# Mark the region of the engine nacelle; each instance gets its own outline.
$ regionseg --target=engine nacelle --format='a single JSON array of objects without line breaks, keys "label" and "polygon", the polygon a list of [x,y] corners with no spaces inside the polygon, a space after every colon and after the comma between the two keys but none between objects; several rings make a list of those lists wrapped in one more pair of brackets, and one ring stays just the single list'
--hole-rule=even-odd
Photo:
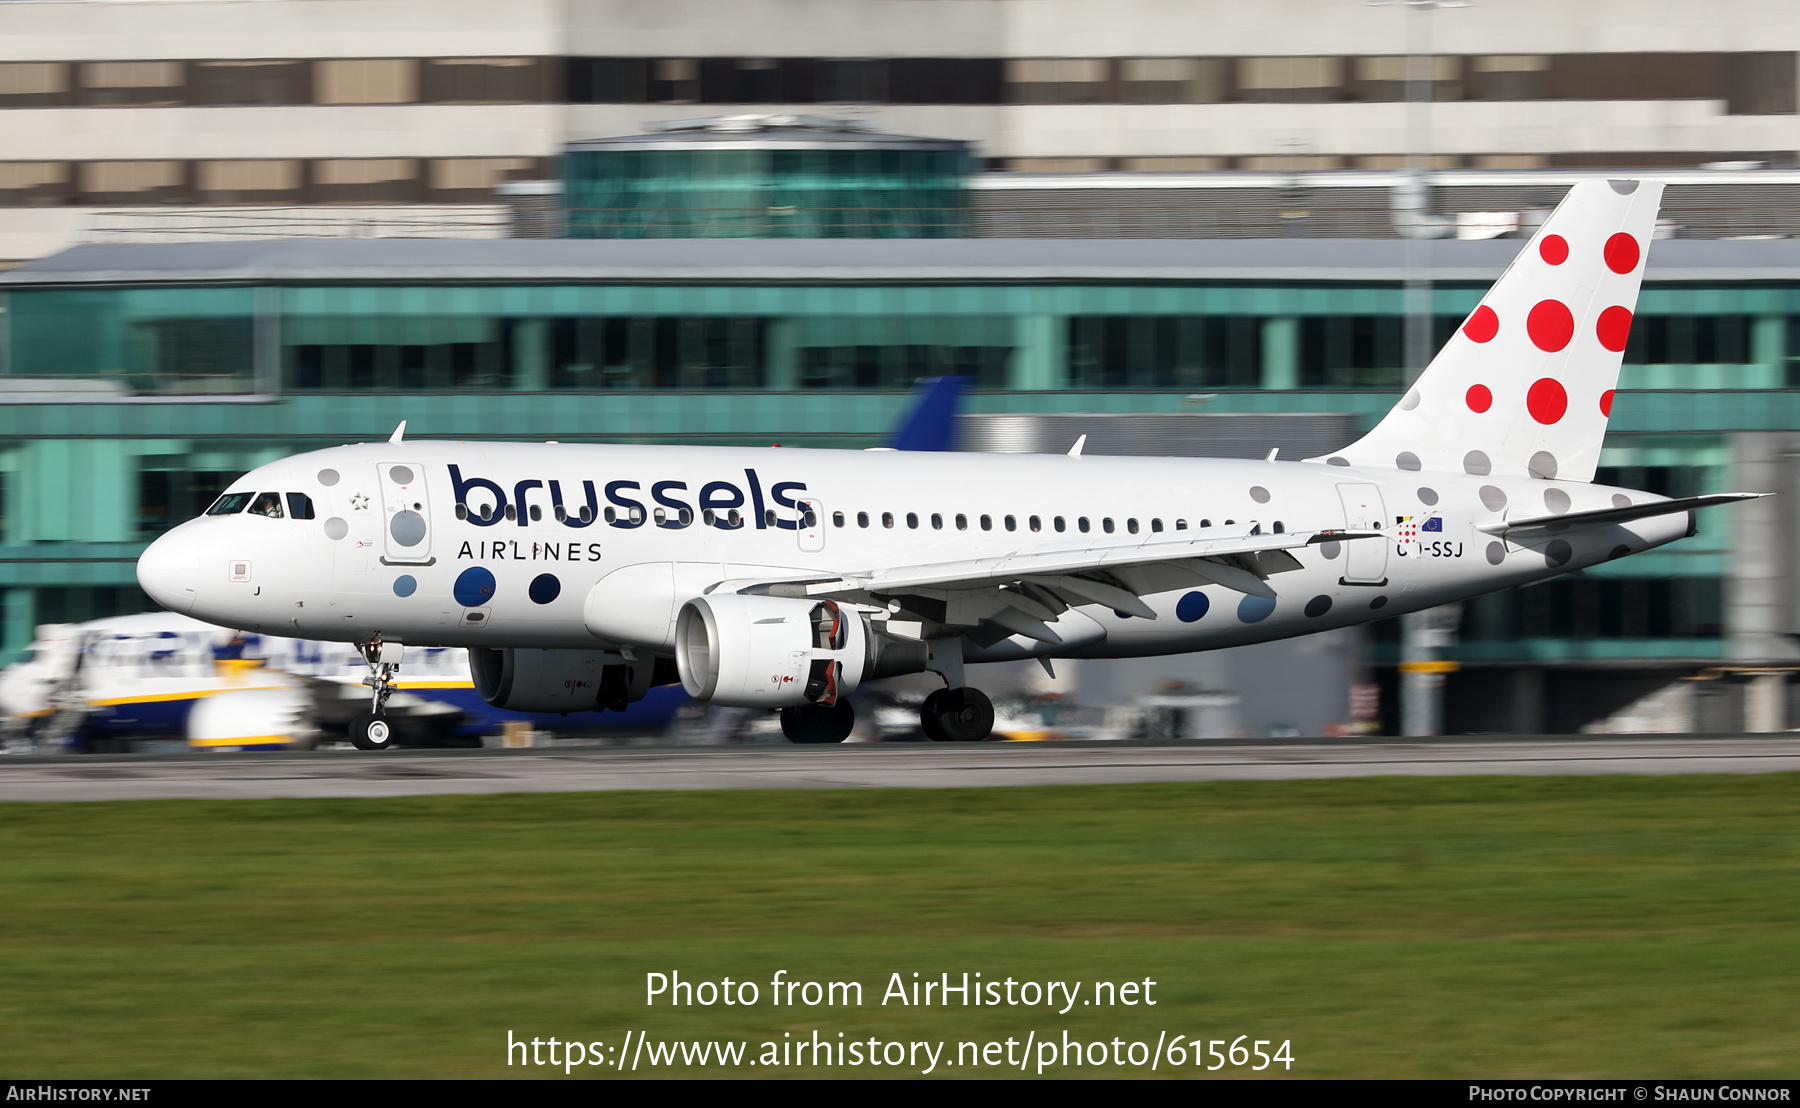
[{"label": "engine nacelle", "polygon": [[834,602],[729,593],[692,598],[682,607],[676,623],[676,660],[683,686],[695,700],[740,707],[784,707],[810,703],[830,705],[855,690],[868,668],[870,637],[863,616]]},{"label": "engine nacelle", "polygon": [[642,698],[653,685],[673,683],[677,676],[667,658],[626,660],[617,655],[594,651],[512,648],[469,648],[471,674],[477,693],[490,705],[507,710],[536,713],[559,713],[619,709]]}]

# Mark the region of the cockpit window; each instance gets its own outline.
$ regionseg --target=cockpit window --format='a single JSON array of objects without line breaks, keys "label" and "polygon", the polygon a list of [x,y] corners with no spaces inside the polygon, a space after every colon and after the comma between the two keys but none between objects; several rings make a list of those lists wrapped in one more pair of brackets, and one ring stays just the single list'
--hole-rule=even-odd
[{"label": "cockpit window", "polygon": [[252,492],[238,492],[223,494],[208,510],[206,514],[210,516],[223,516],[236,514],[242,511],[249,502],[256,494]]},{"label": "cockpit window", "polygon": [[286,496],[290,517],[297,520],[309,520],[315,518],[314,508],[311,499],[307,494],[295,492],[288,492]]},{"label": "cockpit window", "polygon": [[283,517],[280,494],[276,492],[264,492],[257,495],[249,509],[249,513],[278,519]]}]

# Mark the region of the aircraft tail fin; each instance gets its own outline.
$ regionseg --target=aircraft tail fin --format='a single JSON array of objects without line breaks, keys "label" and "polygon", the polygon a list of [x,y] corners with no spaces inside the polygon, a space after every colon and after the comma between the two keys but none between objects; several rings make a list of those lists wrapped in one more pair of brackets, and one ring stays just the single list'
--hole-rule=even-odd
[{"label": "aircraft tail fin", "polygon": [[956,410],[968,379],[961,377],[947,376],[924,380],[915,394],[916,399],[911,410],[891,434],[888,446],[896,450],[921,451],[948,451],[954,449],[954,431]]},{"label": "aircraft tail fin", "polygon": [[1575,185],[1397,405],[1361,440],[1324,460],[1329,464],[1591,481],[1596,468],[1662,194],[1661,181],[1589,180]]}]

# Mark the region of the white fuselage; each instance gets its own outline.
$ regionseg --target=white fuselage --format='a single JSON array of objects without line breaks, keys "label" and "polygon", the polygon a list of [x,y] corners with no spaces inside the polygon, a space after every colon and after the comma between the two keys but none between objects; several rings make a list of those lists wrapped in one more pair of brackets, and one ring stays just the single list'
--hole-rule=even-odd
[{"label": "white fuselage", "polygon": [[[1685,511],[1519,545],[1476,529],[1503,520],[1657,500],[1653,495],[1578,482],[1239,460],[418,441],[346,446],[303,454],[258,468],[232,484],[232,492],[282,493],[282,518],[248,512],[194,519],[158,539],[140,563],[140,581],[160,604],[208,622],[270,634],[340,641],[384,640],[414,645],[661,649],[668,597],[646,596],[653,617],[639,643],[604,639],[592,630],[583,605],[601,579],[626,567],[665,564],[678,592],[695,597],[720,582],[821,576],[1064,549],[1104,549],[1190,538],[1378,526],[1386,536],[1303,547],[1292,552],[1302,568],[1270,576],[1274,603],[1215,584],[1174,588],[1142,597],[1159,618],[1148,621],[1093,604],[1062,614],[1060,645],[1016,635],[968,653],[970,662],[1035,656],[1116,657],[1177,653],[1257,642],[1370,621],[1560,574],[1672,541],[1689,530]],[[314,519],[291,518],[288,492],[311,498]],[[609,606],[636,603],[628,592],[606,594]]]}]

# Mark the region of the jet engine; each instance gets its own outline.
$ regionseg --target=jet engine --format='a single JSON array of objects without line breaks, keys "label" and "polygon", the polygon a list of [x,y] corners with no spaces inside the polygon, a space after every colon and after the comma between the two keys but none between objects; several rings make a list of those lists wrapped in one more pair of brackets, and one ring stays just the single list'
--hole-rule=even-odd
[{"label": "jet engine", "polygon": [[626,660],[617,654],[594,651],[514,648],[469,648],[471,674],[477,693],[491,706],[519,712],[560,713],[614,709],[620,710],[643,697],[653,685],[673,684],[679,678],[668,658]]},{"label": "jet engine", "polygon": [[861,614],[830,601],[729,593],[698,597],[687,602],[678,615],[675,640],[677,665],[684,688],[695,699],[728,706],[777,708],[813,703],[830,706],[851,693],[870,670],[872,636]]}]

